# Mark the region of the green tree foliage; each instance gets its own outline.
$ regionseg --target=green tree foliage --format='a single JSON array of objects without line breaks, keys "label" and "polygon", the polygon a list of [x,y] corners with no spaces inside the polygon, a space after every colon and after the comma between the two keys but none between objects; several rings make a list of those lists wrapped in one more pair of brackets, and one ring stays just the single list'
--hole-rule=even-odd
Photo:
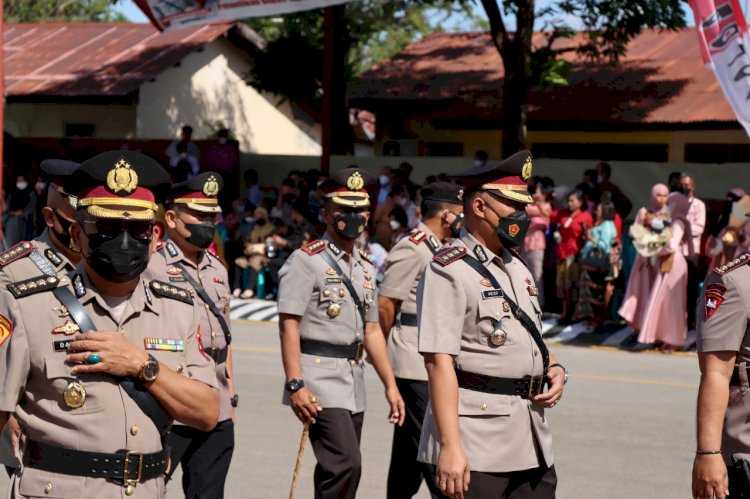
[{"label": "green tree foliage", "polygon": [[51,22],[55,21],[72,22],[85,22],[128,21],[123,15],[112,10],[114,0],[4,0],[4,22]]},{"label": "green tree foliage", "polygon": [[[574,51],[593,60],[604,60],[616,64],[626,50],[628,43],[644,29],[676,29],[686,26],[681,0],[554,0],[540,10],[535,10],[535,0],[479,0],[487,15],[491,36],[504,64],[505,76],[502,95],[503,155],[507,155],[526,147],[526,113],[529,92],[534,84],[566,84],[570,66],[560,58],[561,54]],[[534,29],[544,32],[544,44],[532,44]],[[579,21],[583,28],[579,35],[571,27],[571,20]],[[572,39],[576,41],[565,44],[556,43],[562,39]],[[512,19],[516,30],[507,28]]]},{"label": "green tree foliage", "polygon": [[[450,16],[459,13],[469,21],[467,25],[486,30],[486,21],[477,18],[466,1],[436,0],[359,0],[346,4],[347,37],[340,42],[348,45],[345,79],[349,82],[356,80],[357,75],[402,50],[408,45],[427,34],[446,30],[445,23]],[[290,14],[275,18],[257,18],[244,21],[267,41],[266,49],[253,55],[253,67],[247,81],[255,88],[280,95],[293,101],[317,105],[322,97],[323,25],[323,10],[310,11]]]}]

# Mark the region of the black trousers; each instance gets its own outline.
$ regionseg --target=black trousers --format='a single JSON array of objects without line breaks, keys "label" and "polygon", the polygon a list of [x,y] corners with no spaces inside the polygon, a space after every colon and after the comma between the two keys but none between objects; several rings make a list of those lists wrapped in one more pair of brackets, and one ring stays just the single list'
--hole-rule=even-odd
[{"label": "black trousers", "polygon": [[471,472],[469,491],[464,495],[465,499],[554,499],[557,482],[554,466],[550,467],[542,466],[542,467],[521,471],[502,473]]},{"label": "black trousers", "polygon": [[206,432],[182,425],[174,425],[168,442],[171,448],[171,470],[166,480],[170,479],[179,462],[182,467],[182,486],[186,499],[220,499],[224,497],[224,487],[234,448],[234,423],[229,419],[218,423],[215,429],[210,432]]},{"label": "black trousers", "polygon": [[315,424],[310,426],[309,437],[317,462],[314,474],[315,499],[354,499],[361,476],[361,461],[360,444],[364,412],[354,414],[347,410],[336,408],[327,408],[319,412]]},{"label": "black trousers", "polygon": [[427,381],[412,380],[396,378],[397,385],[405,403],[406,411],[403,427],[395,424],[387,486],[387,499],[411,499],[418,491],[424,478],[427,484],[433,499],[443,498],[433,479],[430,470],[427,464],[417,461],[417,457],[422,425],[429,398],[429,390]]}]

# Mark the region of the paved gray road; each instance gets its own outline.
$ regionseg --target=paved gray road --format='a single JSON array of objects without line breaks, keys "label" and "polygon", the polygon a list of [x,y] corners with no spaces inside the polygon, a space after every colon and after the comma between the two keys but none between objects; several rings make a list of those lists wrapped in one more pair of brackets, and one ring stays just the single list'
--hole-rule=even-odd
[{"label": "paved gray road", "polygon": [[[684,498],[690,496],[689,478],[694,446],[694,404],[698,381],[697,360],[693,357],[640,354],[555,345],[553,351],[572,373],[563,402],[548,413],[552,425],[559,483],[558,498],[577,498]],[[237,445],[227,484],[227,499],[279,499],[287,497],[302,427],[286,407],[280,405],[283,378],[275,325],[239,323],[235,325],[235,374],[241,400],[236,436]],[[358,497],[365,499],[385,498],[385,484],[392,431],[386,420],[386,408],[378,380],[371,368],[368,372],[368,408],[362,443],[364,471]],[[297,494],[298,498],[312,498],[313,455],[308,444]],[[181,498],[178,482],[169,487],[168,499]],[[430,497],[422,490],[418,499]],[[6,480],[0,479],[0,487],[5,488]]]}]

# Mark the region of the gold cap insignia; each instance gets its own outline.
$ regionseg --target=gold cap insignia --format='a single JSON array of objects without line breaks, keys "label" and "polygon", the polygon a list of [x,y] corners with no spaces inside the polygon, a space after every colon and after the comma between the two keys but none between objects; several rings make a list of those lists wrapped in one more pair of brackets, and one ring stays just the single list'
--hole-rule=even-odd
[{"label": "gold cap insignia", "polygon": [[521,175],[522,180],[527,181],[528,181],[532,174],[533,167],[531,156],[527,157],[522,168]]},{"label": "gold cap insignia", "polygon": [[347,188],[354,191],[357,191],[362,189],[364,185],[364,180],[362,176],[359,172],[355,172],[348,178],[347,183]]},{"label": "gold cap insignia", "polygon": [[464,194],[464,190],[462,189],[460,189],[456,197],[458,199],[456,200],[462,201],[463,199]]},{"label": "gold cap insignia", "polygon": [[122,159],[116,163],[114,168],[110,170],[107,176],[107,187],[117,195],[127,195],[134,191],[138,185],[138,175],[124,159]]},{"label": "gold cap insignia", "polygon": [[219,191],[219,185],[215,177],[213,175],[208,178],[203,187],[203,192],[206,196],[211,197],[216,196]]}]

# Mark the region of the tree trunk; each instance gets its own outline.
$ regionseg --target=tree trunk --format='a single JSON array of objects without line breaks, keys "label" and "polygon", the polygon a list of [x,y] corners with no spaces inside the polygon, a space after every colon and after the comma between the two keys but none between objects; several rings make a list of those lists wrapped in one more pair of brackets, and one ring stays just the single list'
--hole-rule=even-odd
[{"label": "tree trunk", "polygon": [[493,41],[502,59],[504,67],[504,77],[501,102],[502,110],[502,156],[506,157],[527,147],[527,135],[526,124],[529,94],[531,83],[531,60],[534,17],[534,0],[513,0],[516,9],[516,33],[508,33],[505,28],[501,11],[496,0],[481,0],[488,16]]},{"label": "tree trunk", "polygon": [[345,14],[345,4],[325,8],[325,40],[323,98],[322,143],[321,171],[328,173],[330,164],[330,155],[343,155],[353,153],[353,132],[349,122],[349,115],[346,103],[346,69],[350,43]]}]

